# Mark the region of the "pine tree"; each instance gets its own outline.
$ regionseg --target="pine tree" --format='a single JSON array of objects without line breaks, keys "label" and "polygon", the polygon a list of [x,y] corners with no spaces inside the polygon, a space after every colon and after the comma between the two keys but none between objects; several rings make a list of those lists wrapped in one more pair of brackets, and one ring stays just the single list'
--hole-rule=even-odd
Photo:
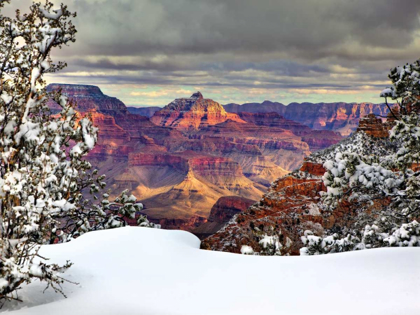
[{"label": "pine tree", "polygon": [[[14,18],[0,15],[0,217],[0,299],[15,298],[13,294],[24,283],[28,283],[35,278],[45,282],[49,286],[60,292],[61,273],[71,266],[70,262],[62,266],[47,262],[39,254],[39,244],[67,241],[88,231],[125,226],[124,216],[134,218],[135,212],[141,209],[141,204],[136,203],[136,199],[125,191],[114,202],[119,204],[119,211],[112,211],[108,193],[103,193],[105,187],[104,176],[100,176],[84,158],[96,144],[98,131],[89,117],[83,117],[75,112],[75,105],[58,91],[48,95],[45,86],[44,74],[57,72],[67,65],[63,62],[52,63],[51,52],[75,41],[76,30],[70,19],[77,15],[69,11],[64,4],[55,10],[50,0],[44,3],[33,3],[24,15],[18,9]],[[52,97],[61,107],[60,114],[52,115],[46,101]],[[139,222],[143,226],[151,226],[146,219],[140,215]],[[1,9],[10,0],[0,0]]]}]

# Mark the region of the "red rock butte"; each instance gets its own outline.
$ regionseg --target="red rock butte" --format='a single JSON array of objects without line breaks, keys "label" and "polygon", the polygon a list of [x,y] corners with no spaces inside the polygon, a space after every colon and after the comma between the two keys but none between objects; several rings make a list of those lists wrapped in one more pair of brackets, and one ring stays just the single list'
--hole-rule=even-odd
[{"label": "red rock butte", "polygon": [[238,115],[226,112],[222,105],[210,99],[204,99],[202,94],[200,92],[196,92],[190,97],[177,99],[170,103],[161,110],[154,113],[150,120],[157,125],[161,126],[174,128],[183,130],[198,129],[211,125],[215,125],[224,122],[228,119],[239,122],[244,122]]}]

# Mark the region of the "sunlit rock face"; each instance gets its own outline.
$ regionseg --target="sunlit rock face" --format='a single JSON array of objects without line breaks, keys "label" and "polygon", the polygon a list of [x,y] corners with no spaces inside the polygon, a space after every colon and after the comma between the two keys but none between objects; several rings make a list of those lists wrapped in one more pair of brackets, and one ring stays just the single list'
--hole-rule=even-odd
[{"label": "sunlit rock face", "polygon": [[386,138],[389,136],[389,132],[391,125],[389,124],[383,123],[383,121],[379,118],[372,114],[370,114],[361,119],[357,130],[358,132],[362,131],[369,135],[373,137],[380,138]]},{"label": "sunlit rock face", "polygon": [[206,126],[213,125],[224,122],[228,119],[243,122],[236,114],[227,113],[222,105],[210,99],[204,99],[203,95],[199,92],[193,94],[190,98],[184,98],[176,99],[161,110],[157,112],[151,117],[151,121],[157,125],[162,126],[175,128],[183,130],[199,129]]}]

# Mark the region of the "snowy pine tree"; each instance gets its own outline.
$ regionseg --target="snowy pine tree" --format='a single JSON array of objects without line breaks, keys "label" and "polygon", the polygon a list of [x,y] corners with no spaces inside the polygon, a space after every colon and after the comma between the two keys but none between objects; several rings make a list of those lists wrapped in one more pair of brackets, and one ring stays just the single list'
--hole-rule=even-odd
[{"label": "snowy pine tree", "polygon": [[[84,157],[94,146],[97,140],[97,131],[89,117],[82,117],[75,112],[73,103],[68,101],[59,91],[49,96],[45,88],[44,74],[57,72],[65,67],[65,62],[52,63],[51,50],[74,42],[76,30],[70,19],[76,16],[63,4],[55,10],[51,2],[47,1],[43,5],[36,3],[31,5],[28,13],[23,14],[18,10],[14,18],[0,16],[0,221],[0,299],[14,298],[13,293],[24,283],[28,283],[35,278],[45,282],[57,291],[61,292],[59,284],[64,280],[60,275],[71,263],[60,266],[47,261],[38,255],[39,244],[70,240],[88,231],[123,226],[125,222],[123,216],[134,218],[135,212],[141,209],[135,198],[124,192],[114,201],[120,204],[119,211],[111,211],[109,197],[104,191],[105,185],[104,176],[99,176]],[[52,97],[61,107],[61,112],[53,117],[46,103]],[[146,219],[140,215],[139,222],[143,226],[151,226]],[[82,192],[88,189],[92,198],[87,198]],[[1,9],[10,0],[0,0]]]},{"label": "snowy pine tree", "polygon": [[[360,154],[359,146],[366,146],[366,143],[356,143],[345,151],[337,152],[334,159],[327,160],[324,165],[327,171],[323,178],[327,191],[323,196],[323,203],[332,211],[345,200],[358,205],[359,210],[352,226],[343,229],[341,234],[335,234],[324,237],[313,236],[308,230],[302,238],[305,247],[301,249],[301,254],[319,254],[367,248],[394,246],[420,246],[418,217],[420,218],[420,66],[419,60],[414,63],[392,69],[389,76],[392,82],[393,86],[384,90],[380,95],[385,98],[386,105],[389,97],[397,103],[396,107],[390,109],[394,122],[389,139],[385,141],[383,148],[374,147],[364,154]],[[369,208],[375,200],[387,200],[386,204],[376,209]]]}]

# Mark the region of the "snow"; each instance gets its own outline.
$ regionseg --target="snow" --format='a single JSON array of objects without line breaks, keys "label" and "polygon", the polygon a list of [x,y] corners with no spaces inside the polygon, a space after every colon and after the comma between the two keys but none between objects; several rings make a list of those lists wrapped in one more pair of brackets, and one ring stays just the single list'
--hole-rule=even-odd
[{"label": "snow", "polygon": [[63,9],[53,10],[51,11],[55,13],[48,12],[48,11],[41,8],[40,9],[40,10],[44,17],[46,17],[48,19],[52,19],[56,20],[60,18],[63,14]]},{"label": "snow", "polygon": [[89,314],[175,314],[189,315],[258,314],[328,315],[365,314],[373,315],[420,314],[420,274],[419,270],[420,252],[419,248],[386,248],[317,256],[286,257],[272,256],[252,256],[199,250],[199,240],[189,232],[128,227],[111,230],[90,232],[69,243],[43,246],[40,253],[55,262],[63,263],[68,259],[75,263],[64,276],[79,285],[67,283],[63,286],[67,299],[49,289],[43,294],[44,284],[34,283],[20,291],[20,297],[24,299],[24,303],[10,302],[1,309],[8,314],[58,314],[62,315]]},{"label": "snow", "polygon": [[251,246],[246,245],[242,245],[241,249],[241,253],[244,255],[253,255],[254,253],[254,252]]}]

